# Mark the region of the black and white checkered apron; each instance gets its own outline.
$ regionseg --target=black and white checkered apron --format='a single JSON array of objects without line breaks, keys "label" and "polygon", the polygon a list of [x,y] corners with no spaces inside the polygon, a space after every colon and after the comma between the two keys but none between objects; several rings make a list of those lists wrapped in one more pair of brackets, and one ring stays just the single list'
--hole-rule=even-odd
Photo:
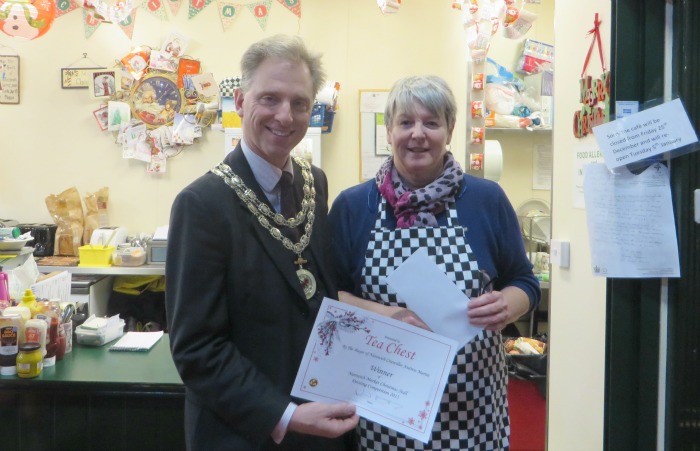
[{"label": "black and white checkered apron", "polygon": [[[359,449],[366,450],[508,450],[510,429],[507,401],[507,371],[500,332],[482,331],[478,336],[458,352],[453,363],[429,442],[425,444],[388,428],[361,418],[359,428]],[[382,227],[386,220],[386,202],[382,197],[377,218],[367,249],[361,287],[365,298],[393,306],[406,306],[386,282],[387,274],[420,248],[426,248],[437,264],[468,297],[476,296],[478,288],[478,264],[459,224],[455,207],[448,205],[448,226],[432,228],[413,228],[390,230]]]}]

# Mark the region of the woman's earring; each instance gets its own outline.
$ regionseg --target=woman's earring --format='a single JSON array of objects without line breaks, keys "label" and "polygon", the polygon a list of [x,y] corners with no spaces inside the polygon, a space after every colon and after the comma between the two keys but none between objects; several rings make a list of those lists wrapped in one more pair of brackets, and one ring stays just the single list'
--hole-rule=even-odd
[{"label": "woman's earring", "polygon": [[451,144],[447,144],[446,147],[446,151],[450,152],[451,150]]}]

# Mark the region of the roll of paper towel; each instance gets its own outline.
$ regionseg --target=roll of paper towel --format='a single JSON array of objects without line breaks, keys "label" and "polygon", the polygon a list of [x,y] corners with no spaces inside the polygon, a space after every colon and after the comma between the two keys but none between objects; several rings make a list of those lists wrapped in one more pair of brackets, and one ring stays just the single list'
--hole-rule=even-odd
[{"label": "roll of paper towel", "polygon": [[484,178],[495,181],[499,181],[502,173],[503,163],[502,148],[499,141],[495,140],[485,140],[484,160],[483,164],[484,170]]}]

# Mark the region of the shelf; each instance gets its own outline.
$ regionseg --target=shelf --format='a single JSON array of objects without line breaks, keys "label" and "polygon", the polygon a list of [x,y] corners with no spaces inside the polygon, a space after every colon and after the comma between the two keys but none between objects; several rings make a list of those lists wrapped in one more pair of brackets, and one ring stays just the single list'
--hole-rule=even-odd
[{"label": "shelf", "polygon": [[43,273],[59,271],[67,271],[73,274],[85,274],[108,275],[165,275],[165,264],[145,264],[143,265],[134,267],[124,266],[98,267],[64,266],[38,266],[38,270]]},{"label": "shelf", "polygon": [[494,127],[485,127],[484,129],[487,134],[489,131],[504,132],[509,133],[513,132],[514,133],[519,132],[530,133],[534,132],[537,133],[547,133],[552,132],[553,128],[537,128],[530,130],[523,128],[516,128]]}]

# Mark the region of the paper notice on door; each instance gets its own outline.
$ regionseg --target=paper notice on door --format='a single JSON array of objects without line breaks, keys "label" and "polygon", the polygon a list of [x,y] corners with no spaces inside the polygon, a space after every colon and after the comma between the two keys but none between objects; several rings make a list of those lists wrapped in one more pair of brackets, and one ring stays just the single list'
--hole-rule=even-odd
[{"label": "paper notice on door", "polygon": [[584,192],[591,253],[591,264],[594,275],[608,277],[643,278],[666,277],[681,277],[668,167],[656,162],[639,175],[635,175],[623,168],[619,174],[612,174],[604,164],[589,164],[584,167]]}]

